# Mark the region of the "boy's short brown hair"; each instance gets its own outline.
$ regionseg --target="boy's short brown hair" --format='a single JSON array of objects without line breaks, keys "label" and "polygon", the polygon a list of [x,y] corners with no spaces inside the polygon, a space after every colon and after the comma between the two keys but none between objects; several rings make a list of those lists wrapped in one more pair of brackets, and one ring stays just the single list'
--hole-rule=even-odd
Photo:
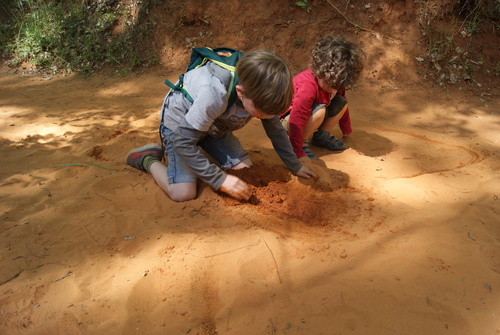
[{"label": "boy's short brown hair", "polygon": [[285,61],[274,52],[266,50],[256,50],[246,53],[238,62],[236,68],[236,72],[239,78],[239,84],[243,87],[246,97],[252,100],[254,106],[262,112],[269,115],[276,115],[282,113],[290,106],[294,92],[291,73]]},{"label": "boy's short brown hair", "polygon": [[363,68],[362,56],[364,55],[363,51],[355,44],[347,40],[343,37],[338,37],[326,36],[318,41],[313,48],[310,66],[314,75],[319,78],[323,78],[329,86],[337,90],[342,91],[355,83],[358,78],[360,73]]}]

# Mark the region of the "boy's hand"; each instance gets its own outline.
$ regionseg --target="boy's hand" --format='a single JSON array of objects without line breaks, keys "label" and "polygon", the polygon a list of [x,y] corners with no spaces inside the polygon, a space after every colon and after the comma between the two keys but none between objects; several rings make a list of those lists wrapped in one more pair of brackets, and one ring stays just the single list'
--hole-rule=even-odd
[{"label": "boy's hand", "polygon": [[228,174],[225,180],[219,190],[239,200],[248,200],[252,194],[250,189],[246,183],[239,178],[233,175]]},{"label": "boy's hand", "polygon": [[310,178],[318,178],[318,176],[308,168],[306,166],[302,166],[300,170],[296,173],[297,176],[309,179]]}]

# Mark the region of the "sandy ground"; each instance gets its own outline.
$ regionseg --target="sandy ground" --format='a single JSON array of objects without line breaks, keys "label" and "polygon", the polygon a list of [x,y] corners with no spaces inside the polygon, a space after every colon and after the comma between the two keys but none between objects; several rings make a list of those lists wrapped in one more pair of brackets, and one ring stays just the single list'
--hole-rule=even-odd
[{"label": "sandy ground", "polygon": [[258,163],[275,172],[255,188],[256,203],[244,204],[228,199],[201,185],[199,199],[186,203],[173,203],[160,190],[149,175],[130,169],[123,160],[130,149],[157,140],[158,110],[166,90],[161,74],[115,78],[95,77],[91,79],[27,77],[3,67],[0,73],[0,216],[0,334],[408,334],[500,334],[500,126],[498,98],[487,96],[471,96],[464,90],[451,93],[390,87],[374,89],[362,84],[349,95],[354,132],[348,142],[350,149],[338,155],[315,147],[320,160],[312,167],[322,178],[309,183],[285,173],[257,119],[236,133]]}]

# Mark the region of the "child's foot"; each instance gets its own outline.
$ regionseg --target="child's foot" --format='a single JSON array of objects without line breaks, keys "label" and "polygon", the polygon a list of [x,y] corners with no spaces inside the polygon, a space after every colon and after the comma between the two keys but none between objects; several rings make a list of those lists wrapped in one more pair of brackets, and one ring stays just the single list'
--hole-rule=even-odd
[{"label": "child's foot", "polygon": [[304,141],[303,144],[303,149],[306,156],[312,160],[316,160],[317,158],[312,152],[307,141]]},{"label": "child's foot", "polygon": [[343,151],[347,149],[347,146],[342,142],[338,140],[333,136],[332,136],[327,132],[315,132],[313,135],[311,143],[316,146],[325,148],[332,151]]},{"label": "child's foot", "polygon": [[151,156],[155,160],[161,161],[163,155],[163,151],[160,145],[155,143],[151,143],[141,147],[131,150],[127,155],[126,161],[128,165],[130,165],[142,171],[149,172],[149,167],[152,162],[147,166],[144,165],[144,160],[147,156]]}]

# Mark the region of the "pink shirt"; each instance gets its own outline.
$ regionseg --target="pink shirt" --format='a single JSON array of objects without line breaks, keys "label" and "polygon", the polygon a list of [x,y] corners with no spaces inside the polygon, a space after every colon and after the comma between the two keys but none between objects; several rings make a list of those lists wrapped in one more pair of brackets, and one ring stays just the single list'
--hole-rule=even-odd
[{"label": "pink shirt", "polygon": [[[303,131],[312,113],[312,108],[314,104],[322,104],[329,105],[332,98],[333,94],[322,89],[320,87],[315,76],[312,73],[310,68],[299,73],[293,78],[294,90],[294,96],[291,105],[287,111],[281,115],[282,117],[290,113],[289,126],[289,138],[297,158],[306,156],[302,148],[303,142]],[[339,125],[344,135],[349,135],[352,131],[350,122],[349,109],[345,113],[339,121]],[[341,94],[345,99],[345,91],[339,91],[335,94]]]}]

